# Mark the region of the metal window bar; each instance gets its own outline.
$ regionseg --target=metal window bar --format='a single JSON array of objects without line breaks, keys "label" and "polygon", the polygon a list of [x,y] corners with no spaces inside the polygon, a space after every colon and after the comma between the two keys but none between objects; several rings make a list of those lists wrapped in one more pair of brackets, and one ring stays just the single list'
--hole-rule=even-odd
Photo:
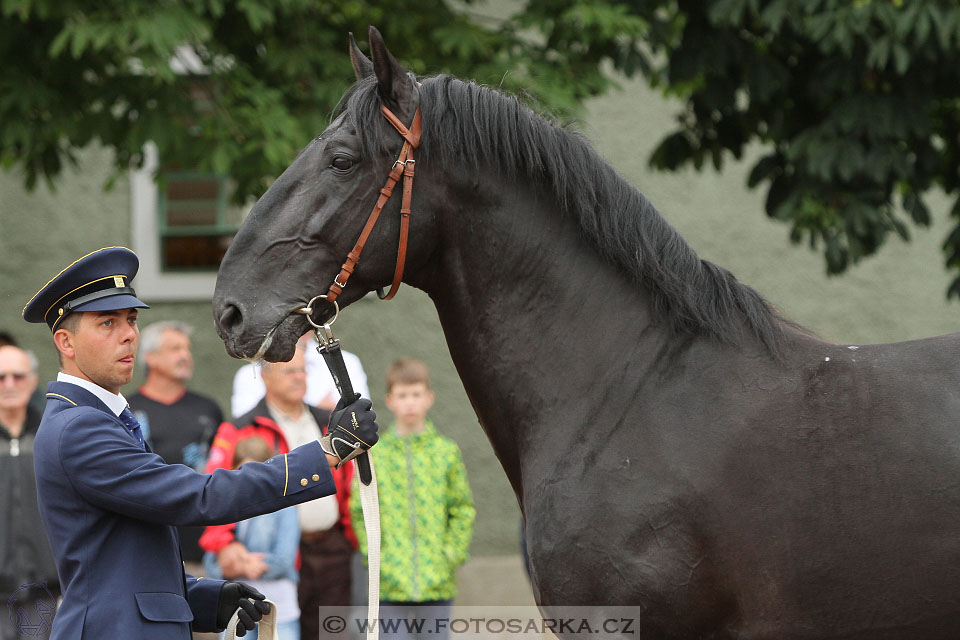
[{"label": "metal window bar", "polygon": [[[228,224],[228,198],[227,177],[222,175],[191,171],[172,171],[166,173],[166,188],[161,190],[158,199],[158,238],[162,248],[166,239],[193,237],[233,235],[239,229],[234,225]],[[195,199],[170,199],[168,193],[171,184],[188,181],[212,181],[216,183],[216,197]],[[215,223],[203,225],[169,225],[169,215],[170,211],[182,211],[193,208],[212,208],[215,213]],[[161,248],[161,269],[165,271],[193,271],[195,268],[167,264],[166,252]]]}]

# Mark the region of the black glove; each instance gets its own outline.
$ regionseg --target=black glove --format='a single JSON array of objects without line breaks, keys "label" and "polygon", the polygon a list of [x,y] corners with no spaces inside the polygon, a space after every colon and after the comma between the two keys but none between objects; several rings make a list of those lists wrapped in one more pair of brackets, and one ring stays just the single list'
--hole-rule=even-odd
[{"label": "black glove", "polygon": [[370,400],[362,398],[358,392],[348,406],[342,397],[331,415],[327,434],[320,439],[321,446],[325,452],[338,458],[337,468],[372,447],[379,439],[375,413],[372,409]]},{"label": "black glove", "polygon": [[216,624],[219,629],[225,629],[235,611],[239,609],[236,636],[241,637],[245,635],[248,630],[253,630],[256,624],[263,616],[270,611],[270,607],[265,601],[265,596],[253,588],[243,583],[228,581],[222,587],[218,599]]}]

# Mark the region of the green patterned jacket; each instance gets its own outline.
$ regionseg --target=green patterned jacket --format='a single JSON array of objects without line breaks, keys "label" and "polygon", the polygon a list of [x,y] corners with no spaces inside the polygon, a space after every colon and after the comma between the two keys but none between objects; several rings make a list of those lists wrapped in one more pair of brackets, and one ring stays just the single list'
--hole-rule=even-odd
[{"label": "green patterned jacket", "polygon": [[[439,434],[428,419],[424,432],[400,437],[393,425],[371,452],[377,476],[381,523],[381,565],[380,598],[385,601],[424,601],[452,599],[456,594],[456,568],[467,559],[475,515],[475,510],[459,448],[454,441]],[[350,506],[354,529],[362,552],[367,554],[367,543],[356,477],[354,477]]]}]

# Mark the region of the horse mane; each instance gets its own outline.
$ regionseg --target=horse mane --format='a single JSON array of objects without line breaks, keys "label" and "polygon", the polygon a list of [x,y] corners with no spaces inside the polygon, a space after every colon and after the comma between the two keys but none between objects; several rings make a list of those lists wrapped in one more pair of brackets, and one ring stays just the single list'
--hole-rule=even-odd
[{"label": "horse mane", "polygon": [[[729,271],[701,258],[638,189],[626,182],[580,135],[534,112],[514,98],[489,88],[444,75],[422,79],[420,104],[424,126],[418,158],[475,171],[492,169],[509,176],[526,176],[530,183],[551,191],[562,211],[573,217],[602,256],[651,295],[655,313],[677,333],[705,334],[727,344],[740,344],[745,336],[753,336],[778,358],[785,326],[797,326],[781,317],[757,291],[739,282]],[[396,152],[397,140],[377,135],[382,121],[375,81],[369,77],[356,83],[343,97],[337,111],[348,110],[354,115],[365,152]]]}]

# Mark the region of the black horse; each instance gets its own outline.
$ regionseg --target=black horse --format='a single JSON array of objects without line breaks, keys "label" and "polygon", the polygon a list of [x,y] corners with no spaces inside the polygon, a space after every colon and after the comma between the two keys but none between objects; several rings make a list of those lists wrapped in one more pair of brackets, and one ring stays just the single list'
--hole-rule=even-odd
[{"label": "black horse", "polygon": [[[464,386],[523,508],[537,602],[541,605],[638,605],[643,611],[641,638],[956,639],[960,635],[960,341],[956,335],[888,345],[845,346],[821,342],[780,317],[763,298],[723,269],[700,258],[637,190],[625,182],[578,137],[492,90],[442,75],[417,81],[402,70],[374,29],[370,32],[372,62],[351,47],[358,82],[344,97],[333,124],[305,148],[256,205],[222,262],[213,305],[218,329],[231,355],[279,361],[291,357],[296,339],[310,327],[296,309],[328,287],[356,238],[404,141],[380,111],[383,104],[409,125],[419,107],[422,117],[404,282],[427,291],[434,302]],[[400,203],[390,200],[339,303],[347,304],[392,281],[396,257]]]}]

